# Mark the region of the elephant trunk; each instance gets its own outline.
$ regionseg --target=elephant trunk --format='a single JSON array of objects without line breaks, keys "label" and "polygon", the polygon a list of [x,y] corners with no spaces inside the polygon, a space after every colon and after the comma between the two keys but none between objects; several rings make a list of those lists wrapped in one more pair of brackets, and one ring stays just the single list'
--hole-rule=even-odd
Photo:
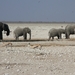
[{"label": "elephant trunk", "polygon": [[10,30],[7,30],[6,36],[7,34],[7,37],[10,33]]}]

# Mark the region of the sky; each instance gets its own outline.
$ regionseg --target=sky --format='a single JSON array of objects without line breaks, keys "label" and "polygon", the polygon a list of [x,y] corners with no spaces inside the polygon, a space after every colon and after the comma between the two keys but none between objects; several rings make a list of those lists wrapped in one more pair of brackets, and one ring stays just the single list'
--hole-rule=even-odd
[{"label": "sky", "polygon": [[27,21],[36,22],[40,22],[38,21],[47,22],[75,22],[75,0],[0,0],[0,21],[22,21],[29,22]]}]

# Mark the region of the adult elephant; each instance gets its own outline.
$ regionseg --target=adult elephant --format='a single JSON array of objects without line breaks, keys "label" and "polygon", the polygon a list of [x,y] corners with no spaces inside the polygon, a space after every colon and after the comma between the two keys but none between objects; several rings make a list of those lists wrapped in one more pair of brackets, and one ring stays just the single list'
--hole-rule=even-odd
[{"label": "adult elephant", "polygon": [[48,32],[49,37],[48,41],[49,40],[52,38],[53,41],[54,39],[54,37],[57,36],[59,40],[60,38],[61,40],[61,34],[65,34],[65,29],[60,29],[62,28],[57,29],[53,28]]},{"label": "adult elephant", "polygon": [[4,23],[0,22],[0,40],[3,40],[3,36],[2,31],[4,30],[5,31],[7,36],[10,34],[10,30],[8,25]]},{"label": "adult elephant", "polygon": [[65,28],[65,33],[66,39],[69,39],[71,34],[74,34],[75,25],[67,25]]},{"label": "adult elephant", "polygon": [[25,41],[27,38],[27,33],[30,35],[29,40],[31,39],[31,29],[27,27],[23,28],[17,27],[14,31],[14,35],[16,40],[18,40],[20,36],[23,36],[24,38]]}]

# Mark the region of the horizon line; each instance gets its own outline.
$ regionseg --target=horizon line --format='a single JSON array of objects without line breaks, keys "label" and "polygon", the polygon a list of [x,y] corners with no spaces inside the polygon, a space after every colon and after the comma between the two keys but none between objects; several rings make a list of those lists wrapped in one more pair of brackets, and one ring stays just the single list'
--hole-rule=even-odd
[{"label": "horizon line", "polygon": [[55,21],[50,22],[48,21],[0,21],[0,22],[11,23],[75,23],[75,22],[72,22],[60,21],[59,22]]}]

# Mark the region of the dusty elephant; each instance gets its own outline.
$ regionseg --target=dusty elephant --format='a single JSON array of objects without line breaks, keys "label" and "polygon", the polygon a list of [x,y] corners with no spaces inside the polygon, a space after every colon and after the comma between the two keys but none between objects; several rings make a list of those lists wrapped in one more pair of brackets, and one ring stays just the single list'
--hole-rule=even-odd
[{"label": "dusty elephant", "polygon": [[69,39],[71,37],[68,37],[72,34],[74,34],[75,26],[75,25],[67,25],[65,28],[65,33],[66,39]]},{"label": "dusty elephant", "polygon": [[7,36],[10,34],[10,30],[8,25],[4,23],[0,22],[0,40],[3,40],[3,36],[2,31],[4,30],[5,31]]},{"label": "dusty elephant", "polygon": [[18,40],[20,36],[23,36],[24,38],[25,41],[27,38],[27,33],[30,35],[29,40],[31,39],[31,29],[27,27],[23,28],[17,27],[14,31],[14,35],[16,40]]},{"label": "dusty elephant", "polygon": [[61,40],[61,34],[65,34],[65,29],[58,29],[52,28],[48,33],[49,37],[48,41],[49,40],[52,38],[52,41],[56,35],[57,36],[59,40],[60,38]]}]

